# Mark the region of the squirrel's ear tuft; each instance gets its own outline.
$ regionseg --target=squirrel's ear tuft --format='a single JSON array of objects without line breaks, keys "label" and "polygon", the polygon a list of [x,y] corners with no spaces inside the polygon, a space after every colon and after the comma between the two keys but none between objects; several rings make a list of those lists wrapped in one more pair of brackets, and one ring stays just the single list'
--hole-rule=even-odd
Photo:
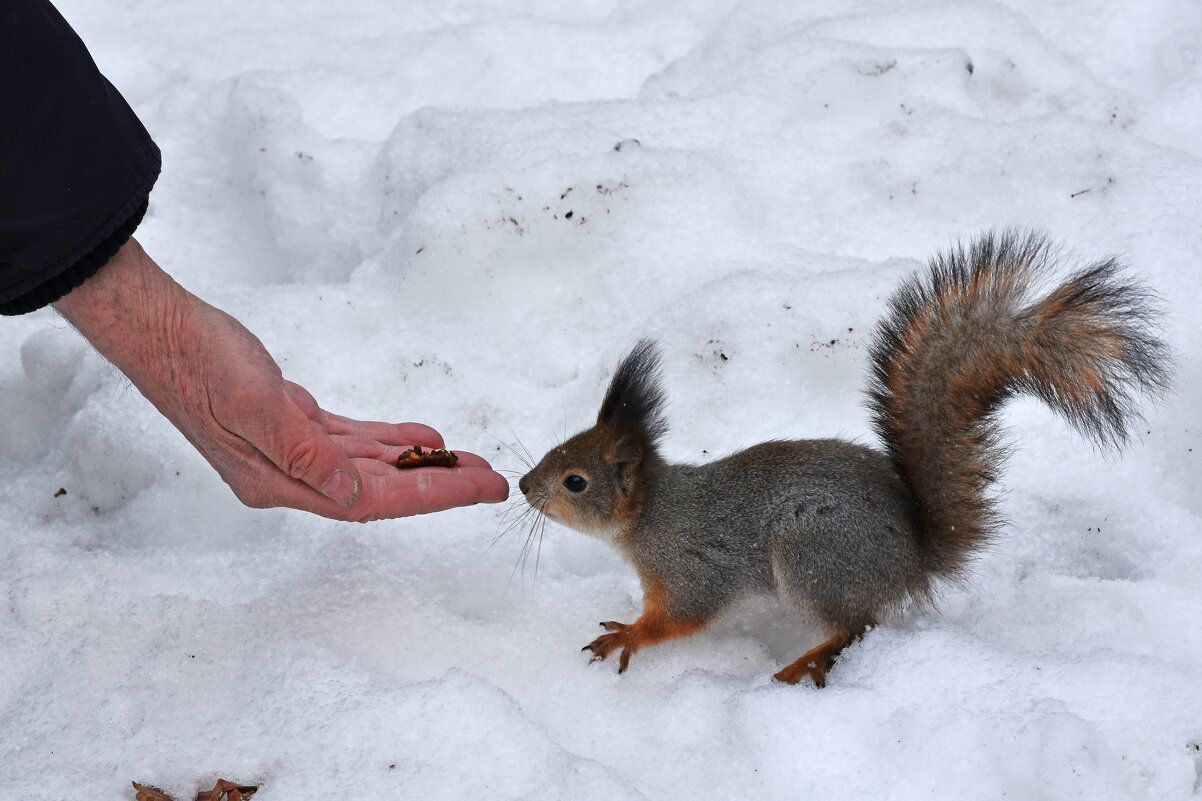
[{"label": "squirrel's ear tuft", "polygon": [[663,408],[665,403],[660,377],[660,357],[654,342],[645,339],[640,341],[618,365],[598,414],[597,423],[621,432],[638,432],[651,447],[666,433],[668,427]]}]

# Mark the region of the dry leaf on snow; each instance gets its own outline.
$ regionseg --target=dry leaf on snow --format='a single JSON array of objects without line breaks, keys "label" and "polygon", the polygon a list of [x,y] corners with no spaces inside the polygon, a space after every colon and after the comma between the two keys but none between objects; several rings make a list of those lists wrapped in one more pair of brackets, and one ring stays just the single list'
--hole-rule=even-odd
[{"label": "dry leaf on snow", "polygon": [[[212,790],[199,792],[196,797],[195,801],[243,801],[249,798],[257,791],[258,787],[239,784],[221,779],[216,784]],[[146,786],[133,782],[136,792],[135,801],[175,801],[170,796],[157,788]]]}]

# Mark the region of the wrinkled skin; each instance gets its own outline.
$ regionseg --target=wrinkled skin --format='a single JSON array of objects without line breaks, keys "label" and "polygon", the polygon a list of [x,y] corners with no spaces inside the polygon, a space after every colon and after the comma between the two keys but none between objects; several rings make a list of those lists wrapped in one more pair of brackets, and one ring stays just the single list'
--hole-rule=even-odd
[{"label": "wrinkled skin", "polygon": [[243,503],[254,508],[289,507],[340,520],[365,521],[426,513],[483,502],[498,502],[507,498],[508,483],[480,457],[460,451],[457,467],[400,471],[392,465],[408,446],[446,447],[440,433],[417,422],[396,424],[355,420],[325,411],[304,388],[283,378],[281,370],[259,340],[237,320],[186,291],[157,266],[132,238],[98,273],[53,305],[196,447]]}]

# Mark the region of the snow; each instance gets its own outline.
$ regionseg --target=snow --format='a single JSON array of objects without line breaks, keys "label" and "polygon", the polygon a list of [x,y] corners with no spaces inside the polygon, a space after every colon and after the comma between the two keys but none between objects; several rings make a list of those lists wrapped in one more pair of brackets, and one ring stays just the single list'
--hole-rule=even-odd
[{"label": "snow", "polygon": [[362,526],[242,507],[178,433],[49,310],[0,324],[0,520],[0,786],[10,798],[132,798],[132,779],[189,798],[219,777],[261,785],[261,801],[334,797],[447,799],[944,798],[1186,799],[1202,794],[1202,484],[1198,481],[1202,272],[1202,8],[1190,0],[830,3],[614,0],[493,2],[60,0],[59,6],[160,143],[166,164],[138,238],[182,284],[241,319],[326,408],[365,419],[420,420],[510,472],[591,421],[615,360],[643,335],[661,341],[671,404],[667,456],[697,461],[772,437],[842,436],[871,441],[862,399],[867,339],[892,287],[934,251],[993,226],[1044,228],[1073,261],[1117,254],[1166,299],[1164,334],[1177,355],[1177,385],[1122,457],[1096,451],[1035,402],[1013,403],[1006,416],[1017,447],[1004,478],[1007,532],[933,614],[902,613],[847,650],[823,690],[774,684],[770,674],[818,640],[770,601],[749,604],[697,636],[640,652],[625,675],[580,653],[601,619],[634,620],[642,597],[633,571],[601,543],[550,524],[524,564],[525,527],[503,533],[506,508],[482,507]]}]

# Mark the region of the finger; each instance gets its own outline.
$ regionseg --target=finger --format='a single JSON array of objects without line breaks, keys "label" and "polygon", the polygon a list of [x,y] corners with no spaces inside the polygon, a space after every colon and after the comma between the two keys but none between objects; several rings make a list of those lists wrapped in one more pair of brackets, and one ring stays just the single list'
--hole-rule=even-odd
[{"label": "finger", "polygon": [[[382,445],[374,439],[354,436],[333,436],[333,440],[351,459],[369,459],[388,464],[391,468],[395,468],[398,458],[417,443],[398,445]],[[478,467],[491,469],[490,464],[483,458],[470,452],[457,450],[453,451],[458,458],[457,467]]]},{"label": "finger", "polygon": [[268,477],[265,485],[258,488],[258,506],[288,507],[339,520],[361,522],[436,512],[458,507],[503,500],[496,482],[500,477],[490,472],[474,469],[461,471],[429,469],[406,471],[393,470],[389,473],[377,474],[368,469],[362,472],[363,481],[361,494],[351,506],[339,505],[301,482],[288,478],[277,472]]},{"label": "finger", "polygon": [[470,452],[455,450],[454,452],[458,457],[457,467],[467,468],[470,467],[477,467],[486,469],[490,471],[492,470],[490,463],[482,457]]},{"label": "finger", "polygon": [[431,427],[418,423],[389,423],[370,421],[361,421],[330,413],[325,413],[325,425],[330,434],[362,437],[375,440],[383,444],[411,446],[415,444],[425,447],[438,448],[446,447],[441,433]]},{"label": "finger", "polygon": [[509,484],[506,478],[487,467],[486,462],[483,466],[463,465],[452,468],[435,467],[400,470],[384,462],[369,460],[362,460],[357,462],[366,483],[370,479],[380,479],[383,491],[387,492],[390,485],[404,486],[413,480],[414,476],[425,474],[444,474],[457,475],[467,478],[480,488],[479,503],[497,503],[507,499],[509,491]]},{"label": "finger", "polygon": [[[365,476],[364,501],[367,506],[377,502],[379,510],[409,510],[406,514],[421,514],[468,504],[501,502],[508,497],[508,482],[494,471],[478,468],[422,468],[381,475],[369,474]],[[400,516],[390,513],[385,516]]]},{"label": "finger", "polygon": [[[455,450],[453,452],[458,458],[455,468],[483,468],[491,471],[491,466],[489,462],[476,454],[465,451]],[[398,456],[407,449],[400,449]],[[395,457],[390,462],[395,465]]]},{"label": "finger", "polygon": [[299,402],[306,406],[307,392],[292,384],[288,392],[273,404],[266,402],[254,415],[236,414],[233,419],[244,421],[235,432],[256,448],[287,476],[304,484],[342,506],[350,504],[361,491],[362,479],[356,466],[320,425],[308,416],[313,412],[297,404],[298,392],[303,394]]},{"label": "finger", "polygon": [[295,382],[285,381],[285,387],[289,396],[308,418],[322,423],[330,434],[359,436],[388,444],[419,444],[426,447],[444,448],[444,441],[440,433],[431,427],[420,423],[391,423],[372,421],[362,421],[325,411],[305,388]]},{"label": "finger", "polygon": [[323,411],[310,392],[302,386],[292,381],[284,380],[283,382],[287,395],[298,408],[310,419],[316,420],[329,413]]},{"label": "finger", "polygon": [[332,435],[330,439],[349,457],[353,459],[369,459],[384,462],[390,461],[394,463],[403,449],[399,446],[384,445],[372,438],[357,436]]}]

